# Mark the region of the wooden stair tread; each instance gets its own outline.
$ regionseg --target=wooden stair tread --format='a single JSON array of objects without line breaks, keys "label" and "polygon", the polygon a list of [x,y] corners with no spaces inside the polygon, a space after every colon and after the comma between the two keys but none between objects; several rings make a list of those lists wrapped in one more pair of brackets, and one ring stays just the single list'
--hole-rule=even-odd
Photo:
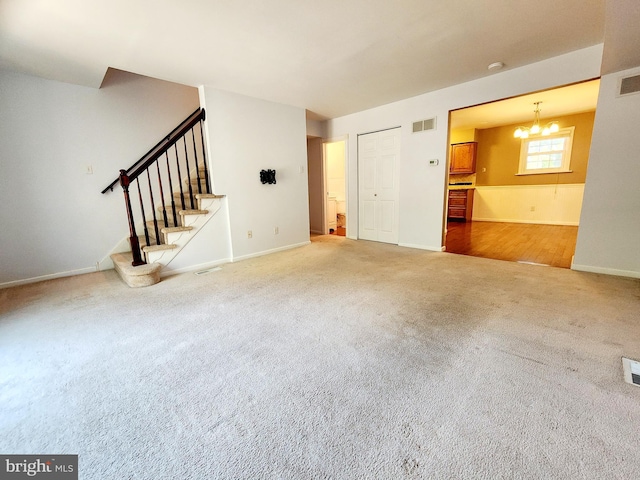
[{"label": "wooden stair tread", "polygon": [[199,193],[194,195],[196,199],[207,199],[224,198],[225,196],[226,195],[210,194],[203,193],[201,194]]},{"label": "wooden stair tread", "polygon": [[181,210],[177,213],[182,216],[187,215],[192,215],[209,214],[208,210],[186,209],[188,210]]},{"label": "wooden stair tread", "polygon": [[144,246],[142,247],[142,251],[146,253],[151,252],[167,250],[171,250],[177,248],[177,245],[173,244],[159,244],[161,245]]},{"label": "wooden stair tread", "polygon": [[176,227],[163,227],[160,231],[164,234],[172,233],[189,231],[193,230],[193,227],[189,226],[184,227],[180,226]]}]

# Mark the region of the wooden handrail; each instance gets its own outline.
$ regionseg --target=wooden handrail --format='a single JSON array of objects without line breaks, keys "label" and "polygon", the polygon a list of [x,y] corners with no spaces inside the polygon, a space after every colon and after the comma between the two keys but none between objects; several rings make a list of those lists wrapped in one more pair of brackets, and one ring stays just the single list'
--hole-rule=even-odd
[{"label": "wooden handrail", "polygon": [[[177,142],[188,131],[201,120],[205,120],[205,109],[198,108],[157,144],[125,171],[130,181],[134,180]],[[120,176],[100,192],[104,194],[108,191],[113,191],[114,186],[120,183]]]}]

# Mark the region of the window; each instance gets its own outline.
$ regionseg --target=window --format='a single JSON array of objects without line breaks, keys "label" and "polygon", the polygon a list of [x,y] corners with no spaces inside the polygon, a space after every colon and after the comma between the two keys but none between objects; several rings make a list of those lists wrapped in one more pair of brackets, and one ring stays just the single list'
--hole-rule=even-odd
[{"label": "window", "polygon": [[570,165],[571,153],[574,127],[568,127],[561,130],[554,134],[543,136],[530,137],[521,140],[520,162],[519,165],[518,175],[553,173],[566,173],[571,172]]}]

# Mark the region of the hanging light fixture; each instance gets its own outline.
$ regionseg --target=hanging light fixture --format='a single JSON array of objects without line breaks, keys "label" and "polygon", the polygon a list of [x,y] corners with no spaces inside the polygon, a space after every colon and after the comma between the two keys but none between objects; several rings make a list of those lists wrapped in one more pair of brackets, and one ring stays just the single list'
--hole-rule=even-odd
[{"label": "hanging light fixture", "polygon": [[543,127],[540,126],[540,110],[539,105],[543,102],[539,101],[534,103],[535,107],[534,114],[534,121],[532,126],[528,128],[521,126],[517,127],[514,133],[514,137],[525,139],[532,135],[539,135],[546,136],[559,131],[559,125],[555,122],[549,122]]}]

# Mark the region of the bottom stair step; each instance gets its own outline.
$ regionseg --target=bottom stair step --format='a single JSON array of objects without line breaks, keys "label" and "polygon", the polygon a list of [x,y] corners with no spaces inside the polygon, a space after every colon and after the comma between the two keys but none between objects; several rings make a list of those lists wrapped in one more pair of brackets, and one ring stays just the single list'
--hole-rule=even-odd
[{"label": "bottom stair step", "polygon": [[114,264],[115,270],[126,284],[131,287],[141,287],[153,285],[160,281],[160,271],[163,265],[156,263],[148,264],[137,266],[132,266],[133,257],[130,251],[125,253],[117,253],[110,256]]}]

